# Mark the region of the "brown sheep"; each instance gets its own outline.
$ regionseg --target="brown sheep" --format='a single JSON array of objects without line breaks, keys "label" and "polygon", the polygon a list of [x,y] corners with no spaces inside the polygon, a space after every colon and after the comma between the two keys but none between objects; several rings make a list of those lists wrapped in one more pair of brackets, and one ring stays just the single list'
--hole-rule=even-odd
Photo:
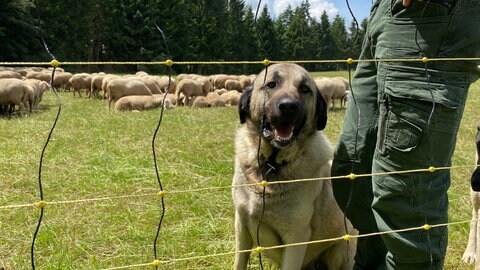
[{"label": "brown sheep", "polygon": [[111,103],[116,101],[122,97],[132,95],[141,95],[152,96],[152,93],[144,83],[138,80],[130,78],[114,78],[109,81],[107,87],[108,98],[109,104],[109,108],[111,107]]}]

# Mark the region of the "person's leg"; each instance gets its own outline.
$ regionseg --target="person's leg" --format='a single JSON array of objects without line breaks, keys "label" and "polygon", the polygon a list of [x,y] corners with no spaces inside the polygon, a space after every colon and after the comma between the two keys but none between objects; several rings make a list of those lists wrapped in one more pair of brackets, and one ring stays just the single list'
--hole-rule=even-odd
[{"label": "person's leg", "polygon": [[[428,63],[427,68],[420,62],[392,62],[379,62],[378,71],[379,94],[383,97],[380,106],[380,116],[378,132],[378,143],[374,156],[372,172],[376,174],[415,169],[450,166],[456,140],[456,136],[462,115],[469,85],[474,76],[467,65],[456,63]],[[467,5],[478,13],[478,1],[459,0],[456,6],[448,7],[438,3],[413,1],[411,6],[406,9],[401,6],[401,1],[392,2],[382,1],[378,10],[387,10],[390,17],[386,19],[384,25],[377,29],[375,44],[377,57],[385,59],[435,57],[441,55],[445,57],[460,56],[454,52],[465,53],[474,42],[478,47],[480,38],[478,23],[471,25],[472,21],[478,22],[478,15],[468,12],[463,5]],[[450,173],[447,169],[433,172],[380,175],[372,176],[372,184],[374,200],[372,206],[379,231],[384,232],[421,226],[425,224],[434,225],[448,222],[448,202],[447,193],[450,183]],[[448,240],[447,226],[429,229],[387,234],[382,236],[388,250],[386,261],[388,269],[442,269]],[[451,38],[459,34],[451,31],[460,31],[467,40],[461,38],[457,40]],[[463,56],[473,57],[479,55],[475,50]]]},{"label": "person's leg", "polygon": [[[377,76],[376,64],[372,62],[359,62],[352,83],[352,92],[347,105],[346,113],[341,134],[336,146],[332,167],[332,176],[343,176],[351,173],[360,174],[371,174],[373,154],[376,146],[377,126],[378,113]],[[364,234],[378,232],[371,206],[373,199],[371,177],[362,177],[354,180],[346,179],[338,179],[332,180],[334,194],[338,204],[360,234]],[[383,269],[385,262],[386,248],[380,236],[364,237],[357,239],[357,246],[354,269]],[[368,35],[364,42],[360,59],[373,59],[372,49]],[[374,12],[370,18],[374,19]]]}]

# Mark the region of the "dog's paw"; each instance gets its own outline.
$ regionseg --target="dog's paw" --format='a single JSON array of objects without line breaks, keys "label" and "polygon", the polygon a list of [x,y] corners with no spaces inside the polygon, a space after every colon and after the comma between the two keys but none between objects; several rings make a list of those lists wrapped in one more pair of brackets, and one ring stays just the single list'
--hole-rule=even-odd
[{"label": "dog's paw", "polygon": [[471,181],[471,187],[473,191],[479,192],[480,190],[480,166],[479,168],[478,166],[472,174]]},{"label": "dog's paw", "polygon": [[466,250],[463,255],[462,258],[462,260],[466,263],[470,264],[474,264],[476,261],[476,259],[475,252],[473,251]]}]

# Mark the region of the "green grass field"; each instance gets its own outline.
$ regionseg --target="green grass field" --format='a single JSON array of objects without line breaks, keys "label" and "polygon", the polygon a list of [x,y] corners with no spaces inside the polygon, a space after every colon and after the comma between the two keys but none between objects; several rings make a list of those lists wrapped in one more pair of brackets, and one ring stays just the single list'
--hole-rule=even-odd
[{"label": "green grass field", "polygon": [[[161,211],[161,207],[151,149],[152,137],[159,118],[159,110],[137,113],[120,113],[109,111],[104,101],[73,97],[72,93],[62,92],[62,113],[45,154],[42,177],[44,197],[47,202],[63,202],[73,200],[87,200],[46,206],[44,218],[35,247],[35,262],[38,269],[101,269],[153,262],[153,242]],[[230,186],[233,173],[233,135],[239,124],[236,107],[198,109],[177,107],[165,112],[156,143],[158,164],[163,186],[167,193],[165,200],[166,211],[158,243],[158,256],[162,261],[219,254],[215,256],[161,265],[159,269],[232,269],[233,256],[220,254],[234,251],[233,207]],[[30,246],[40,210],[32,206],[13,208],[3,207],[34,203],[39,200],[38,170],[41,151],[56,114],[56,99],[52,92],[47,92],[39,111],[27,117],[0,118],[0,208],[0,250],[0,270],[30,269]],[[452,170],[452,185],[449,192],[450,202],[450,221],[468,221],[472,215],[469,197],[469,180],[474,165],[476,127],[480,120],[480,98],[478,94],[480,82],[472,86],[458,138],[458,142],[453,161],[454,166],[469,165],[473,167]],[[461,259],[467,240],[469,223],[450,226],[449,247],[445,269],[472,269],[472,266],[464,264]],[[333,145],[338,137],[342,124],[344,109],[330,111],[326,132]],[[124,195],[129,197],[95,201],[89,199]],[[249,269],[259,269],[258,262],[254,257]],[[202,189],[193,192],[168,193],[169,192]],[[321,76],[347,75],[341,72]],[[151,269],[151,267],[135,267],[139,269]],[[266,270],[271,264],[265,263]]]}]

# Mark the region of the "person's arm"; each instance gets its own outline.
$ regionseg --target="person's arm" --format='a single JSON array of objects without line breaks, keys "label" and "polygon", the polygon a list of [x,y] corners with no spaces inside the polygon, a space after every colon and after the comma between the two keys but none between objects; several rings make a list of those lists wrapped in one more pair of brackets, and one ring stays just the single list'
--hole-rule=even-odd
[{"label": "person's arm", "polygon": [[410,5],[411,1],[412,0],[403,0],[403,5],[404,7],[408,7]]}]

